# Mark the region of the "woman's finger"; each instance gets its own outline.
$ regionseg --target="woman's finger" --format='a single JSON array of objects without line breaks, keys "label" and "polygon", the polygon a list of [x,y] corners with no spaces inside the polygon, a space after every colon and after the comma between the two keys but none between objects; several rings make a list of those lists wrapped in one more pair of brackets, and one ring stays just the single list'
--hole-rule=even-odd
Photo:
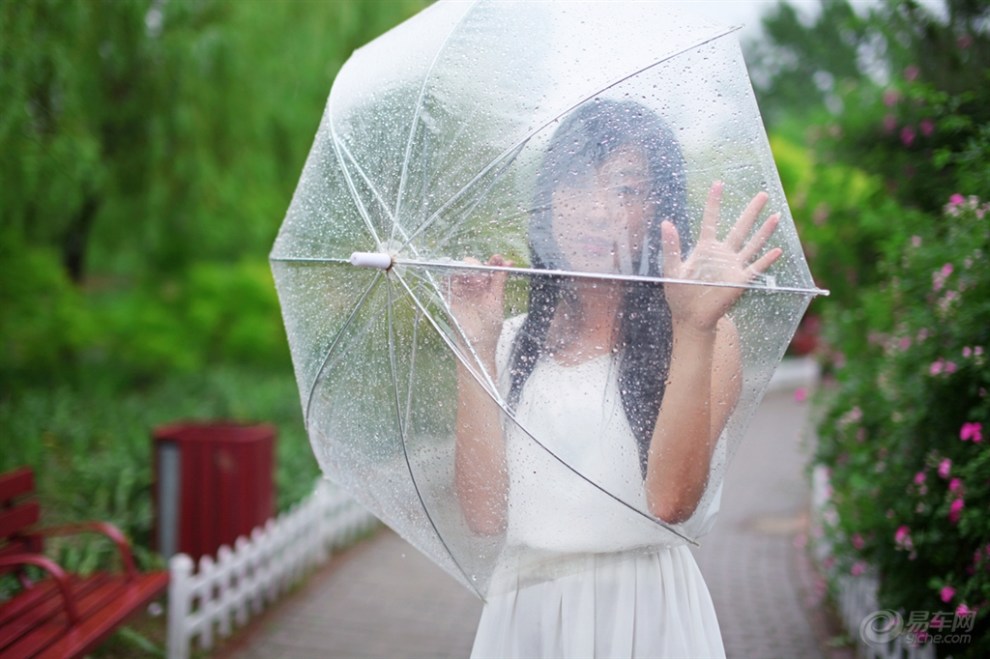
[{"label": "woman's finger", "polygon": [[775,248],[770,250],[765,254],[751,264],[747,271],[750,275],[751,280],[764,273],[782,256],[783,252],[782,248]]},{"label": "woman's finger", "polygon": [[734,224],[727,237],[726,242],[731,249],[738,252],[742,249],[747,237],[752,230],[758,218],[769,198],[768,194],[761,191],[751,200],[740,216],[739,220]]},{"label": "woman's finger", "polygon": [[715,181],[710,188],[702,220],[699,236],[699,242],[713,241],[717,239],[717,226],[720,214],[720,208],[724,184],[720,181]]},{"label": "woman's finger", "polygon": [[662,268],[664,277],[673,278],[678,274],[678,268],[681,262],[681,245],[678,231],[672,222],[668,220],[664,220],[661,224],[662,252],[663,259]]},{"label": "woman's finger", "polygon": [[779,225],[780,215],[774,214],[768,218],[766,222],[762,225],[747,243],[739,251],[740,257],[747,263],[754,259],[766,244]]}]

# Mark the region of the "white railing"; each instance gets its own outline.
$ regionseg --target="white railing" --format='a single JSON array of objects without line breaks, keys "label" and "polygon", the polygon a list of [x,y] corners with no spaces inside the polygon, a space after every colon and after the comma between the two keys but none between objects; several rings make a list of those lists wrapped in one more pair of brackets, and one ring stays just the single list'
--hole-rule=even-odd
[{"label": "white railing", "polygon": [[208,650],[213,647],[215,636],[226,637],[231,636],[233,625],[244,626],[250,616],[260,613],[266,605],[272,603],[307,572],[328,559],[332,548],[344,545],[377,524],[377,519],[327,481],[321,480],[313,494],[290,510],[253,531],[250,538],[238,538],[233,549],[221,546],[216,558],[205,556],[200,559],[197,569],[189,555],[177,554],[169,560],[170,580],[168,598],[167,656],[171,659],[186,659],[193,641],[198,636],[200,649]]},{"label": "white railing", "polygon": [[[875,576],[867,572],[858,576],[846,575],[834,575],[830,577],[836,594],[838,612],[849,636],[856,642],[858,656],[868,659],[936,659],[933,644],[919,644],[911,640],[917,637],[909,633],[902,633],[904,619],[903,612],[896,612],[880,609],[877,596],[879,583]],[[829,516],[835,514],[830,502],[830,488],[828,474],[823,466],[817,465],[812,472],[812,533],[815,537],[812,547],[812,554],[820,569],[827,571],[823,566],[832,554],[832,546],[824,527],[830,525]]]}]

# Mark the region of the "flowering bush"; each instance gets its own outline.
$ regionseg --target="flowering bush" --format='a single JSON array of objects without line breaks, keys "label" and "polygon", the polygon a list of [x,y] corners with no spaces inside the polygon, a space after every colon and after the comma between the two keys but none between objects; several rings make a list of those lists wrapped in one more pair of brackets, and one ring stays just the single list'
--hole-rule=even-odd
[{"label": "flowering bush", "polygon": [[857,574],[872,564],[880,579],[880,605],[885,608],[934,613],[928,631],[947,620],[965,619],[973,623],[970,644],[936,646],[937,652],[973,657],[990,655],[990,460],[990,203],[953,193],[939,218],[914,226],[915,232],[900,246],[891,244],[878,265],[888,283],[862,292],[862,313],[835,316],[837,336],[870,328],[865,341],[856,344],[837,374],[839,384],[821,425],[817,460],[829,467],[835,510],[833,533],[837,548],[837,568]]}]

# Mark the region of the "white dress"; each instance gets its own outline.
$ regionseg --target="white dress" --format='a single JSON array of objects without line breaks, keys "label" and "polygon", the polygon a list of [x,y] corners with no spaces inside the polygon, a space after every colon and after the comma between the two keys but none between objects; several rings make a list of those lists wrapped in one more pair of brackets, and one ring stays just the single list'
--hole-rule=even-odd
[{"label": "white dress", "polygon": [[[638,453],[619,395],[614,358],[605,354],[573,366],[564,366],[549,358],[541,359],[526,383],[514,416],[521,425],[546,446],[541,449],[519,425],[506,424],[506,454],[510,479],[505,569],[495,574],[483,610],[472,653],[475,658],[554,657],[725,657],[713,603],[690,549],[646,516],[631,509],[646,510]],[[710,528],[718,508],[719,490],[698,513],[677,529],[697,538]],[[507,365],[509,347],[523,319],[507,321],[496,358],[500,365]],[[499,381],[504,392],[508,385],[503,366]]]}]

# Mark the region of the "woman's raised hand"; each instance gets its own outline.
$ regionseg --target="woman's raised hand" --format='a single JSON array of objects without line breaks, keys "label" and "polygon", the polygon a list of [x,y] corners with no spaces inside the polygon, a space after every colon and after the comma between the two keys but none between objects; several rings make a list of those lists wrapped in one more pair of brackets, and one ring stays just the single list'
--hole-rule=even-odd
[{"label": "woman's raised hand", "polygon": [[[450,277],[449,284],[450,297],[449,302],[451,311],[465,338],[477,348],[494,351],[502,327],[505,284],[509,273],[503,271],[469,271],[464,274],[457,274]],[[501,255],[495,254],[488,261],[486,265],[500,267],[509,267],[513,264],[506,260]],[[466,257],[465,263],[480,265],[480,260]]]},{"label": "woman's raised hand", "polygon": [[749,203],[723,241],[718,239],[717,230],[723,187],[723,182],[716,182],[711,187],[704,212],[698,243],[686,259],[682,260],[680,238],[674,225],[669,220],[662,223],[663,274],[665,278],[684,280],[701,283],[706,282],[736,284],[728,287],[665,283],[665,292],[675,325],[683,324],[695,330],[713,331],[719,321],[741,296],[744,290],[741,286],[749,283],[766,271],[783,253],[779,247],[760,255],[761,251],[779,223],[779,214],[772,215],[750,236],[769,195],[761,191]]}]

